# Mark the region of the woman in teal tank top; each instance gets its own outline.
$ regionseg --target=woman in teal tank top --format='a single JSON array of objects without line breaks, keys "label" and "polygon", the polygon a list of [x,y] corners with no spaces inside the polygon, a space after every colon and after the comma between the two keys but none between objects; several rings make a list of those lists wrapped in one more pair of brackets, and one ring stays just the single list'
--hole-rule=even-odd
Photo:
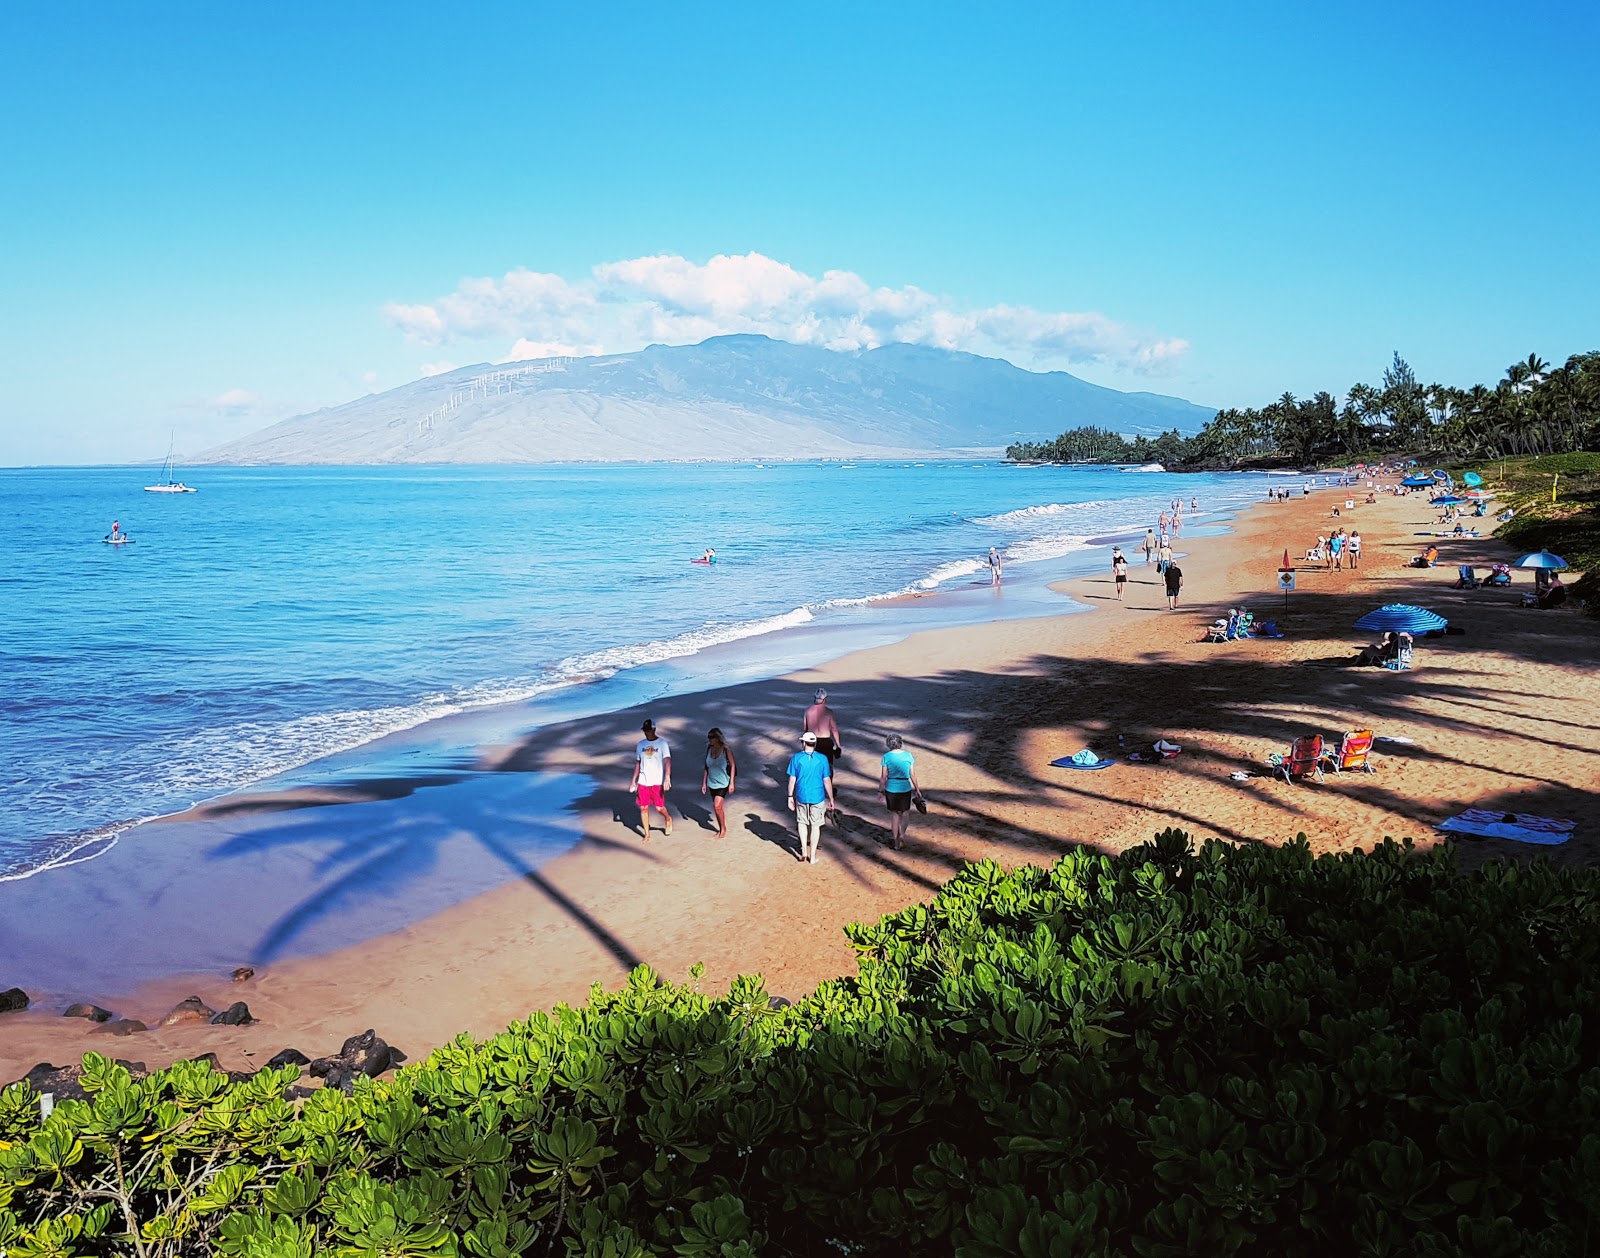
[{"label": "woman in teal tank top", "polygon": [[717,838],[725,838],[727,833],[724,798],[734,790],[736,766],[733,754],[726,744],[721,729],[714,727],[708,731],[701,792],[710,795],[717,824]]},{"label": "woman in teal tank top", "polygon": [[903,739],[895,733],[886,738],[886,753],[882,758],[880,772],[880,793],[889,812],[893,845],[897,851],[903,848],[909,819],[909,813],[914,801],[920,811],[925,811],[922,795],[915,778],[914,759],[910,752],[903,750]]}]

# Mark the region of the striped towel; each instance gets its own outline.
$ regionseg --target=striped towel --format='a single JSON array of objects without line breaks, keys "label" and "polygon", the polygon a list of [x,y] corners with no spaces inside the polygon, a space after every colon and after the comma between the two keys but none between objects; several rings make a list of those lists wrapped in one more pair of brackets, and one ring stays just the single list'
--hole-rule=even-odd
[{"label": "striped towel", "polygon": [[1470,809],[1439,824],[1434,828],[1449,832],[1499,838],[1542,845],[1556,845],[1566,842],[1571,836],[1576,823],[1571,820],[1538,817],[1525,814],[1513,814],[1484,809]]}]

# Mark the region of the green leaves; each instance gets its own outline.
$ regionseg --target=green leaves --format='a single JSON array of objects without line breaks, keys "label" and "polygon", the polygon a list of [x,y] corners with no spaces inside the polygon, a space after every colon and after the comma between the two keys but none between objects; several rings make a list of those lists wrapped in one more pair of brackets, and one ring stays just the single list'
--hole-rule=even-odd
[{"label": "green leaves", "polygon": [[1364,855],[1315,858],[1307,845],[1200,848],[1172,829],[1115,859],[1077,849],[1047,870],[976,864],[958,873],[931,902],[848,931],[861,967],[789,1007],[773,1009],[759,978],[738,979],[721,999],[637,970],[622,988],[530,1018],[481,1043],[463,1036],[389,1078],[286,1103],[292,1069],[234,1084],[204,1063],[185,1063],[141,1081],[100,1056],[86,1059],[87,1102],[62,1101],[44,1123],[30,1088],[0,1091],[0,1250],[40,1258],[134,1254],[133,1230],[148,1258],[212,1249],[231,1258],[583,1255],[745,1258],[758,1254],[947,1252],[1051,1258],[1096,1254],[1559,1253],[1600,1250],[1600,1041],[1600,876],[1496,864],[1463,878],[1444,856],[1387,843]]}]

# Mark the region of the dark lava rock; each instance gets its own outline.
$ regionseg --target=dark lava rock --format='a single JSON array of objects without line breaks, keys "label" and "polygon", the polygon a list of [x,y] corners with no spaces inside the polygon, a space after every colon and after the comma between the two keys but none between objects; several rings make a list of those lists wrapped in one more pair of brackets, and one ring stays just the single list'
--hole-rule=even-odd
[{"label": "dark lava rock", "polygon": [[287,1065],[304,1066],[310,1063],[310,1059],[296,1048],[290,1047],[279,1052],[266,1062],[265,1068],[272,1069],[277,1069]]},{"label": "dark lava rock", "polygon": [[122,1036],[148,1031],[147,1025],[140,1021],[132,1019],[116,1019],[104,1023],[95,1028],[95,1033]]},{"label": "dark lava rock", "polygon": [[209,1023],[215,1015],[216,1011],[208,1007],[196,996],[191,996],[178,1004],[161,1021],[159,1025],[166,1026],[200,1023]]},{"label": "dark lava rock", "polygon": [[109,1022],[114,1016],[112,1012],[96,1005],[85,1003],[75,1003],[66,1009],[63,1016],[82,1018],[98,1023]]},{"label": "dark lava rock", "polygon": [[246,1025],[256,1021],[251,1015],[246,1002],[235,1002],[225,1010],[212,1016],[209,1022],[214,1025]]},{"label": "dark lava rock", "polygon": [[238,983],[246,981],[253,977],[256,971],[252,968],[247,966],[240,966],[233,970],[230,977],[232,982]]},{"label": "dark lava rock", "polygon": [[[80,1083],[83,1071],[81,1065],[56,1066],[49,1063],[39,1063],[24,1076],[22,1081],[28,1082],[38,1093],[49,1093],[57,1099],[87,1099],[87,1095]],[[142,1078],[148,1073],[143,1062],[130,1062],[118,1059],[114,1063],[127,1069],[135,1079]]]},{"label": "dark lava rock", "polygon": [[0,992],[0,1013],[27,1010],[29,1003],[29,999],[27,995],[22,989],[14,987]]},{"label": "dark lava rock", "polygon": [[374,1077],[404,1061],[407,1055],[390,1046],[370,1029],[360,1035],[346,1039],[338,1055],[320,1058],[310,1063],[309,1070],[312,1075],[324,1079],[324,1086],[339,1088],[347,1092],[352,1091],[355,1079],[362,1076]]}]

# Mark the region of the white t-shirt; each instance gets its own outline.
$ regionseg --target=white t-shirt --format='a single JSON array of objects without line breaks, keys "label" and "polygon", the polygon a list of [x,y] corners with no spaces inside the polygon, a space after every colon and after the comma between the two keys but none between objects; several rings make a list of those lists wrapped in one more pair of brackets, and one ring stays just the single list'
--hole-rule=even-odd
[{"label": "white t-shirt", "polygon": [[664,784],[665,762],[670,756],[669,746],[663,737],[658,736],[655,740],[641,739],[636,748],[636,758],[638,765],[638,786],[656,786]]}]

